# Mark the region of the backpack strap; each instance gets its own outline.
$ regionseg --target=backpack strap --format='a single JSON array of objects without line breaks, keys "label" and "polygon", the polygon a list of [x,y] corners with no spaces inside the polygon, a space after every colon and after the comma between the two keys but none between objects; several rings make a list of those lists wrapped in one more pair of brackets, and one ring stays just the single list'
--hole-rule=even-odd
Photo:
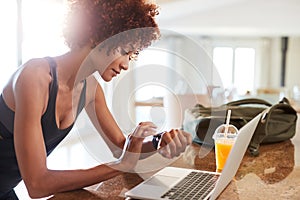
[{"label": "backpack strap", "polygon": [[230,106],[238,106],[248,104],[264,105],[269,107],[273,105],[272,104],[262,99],[254,98],[245,98],[247,99],[243,99],[235,101],[230,102],[225,105]]}]

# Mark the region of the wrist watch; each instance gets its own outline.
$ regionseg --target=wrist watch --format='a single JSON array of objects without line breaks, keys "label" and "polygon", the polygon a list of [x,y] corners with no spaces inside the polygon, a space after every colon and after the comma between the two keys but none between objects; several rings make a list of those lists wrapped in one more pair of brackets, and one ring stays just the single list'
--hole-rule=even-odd
[{"label": "wrist watch", "polygon": [[162,140],[163,134],[166,132],[162,132],[160,133],[159,133],[153,136],[152,142],[153,146],[156,150],[160,149],[160,145]]}]

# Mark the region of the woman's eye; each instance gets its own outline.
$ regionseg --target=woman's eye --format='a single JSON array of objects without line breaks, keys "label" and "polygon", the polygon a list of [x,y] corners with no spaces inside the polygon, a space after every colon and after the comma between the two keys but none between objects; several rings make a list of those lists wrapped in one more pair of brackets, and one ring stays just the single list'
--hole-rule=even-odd
[{"label": "woman's eye", "polygon": [[136,61],[138,58],[139,52],[137,51],[133,52],[131,52],[129,56],[129,60],[132,61]]},{"label": "woman's eye", "polygon": [[122,48],[120,50],[120,54],[123,56],[128,55],[129,57],[129,61],[136,61],[138,57],[139,53],[139,51],[127,51]]}]

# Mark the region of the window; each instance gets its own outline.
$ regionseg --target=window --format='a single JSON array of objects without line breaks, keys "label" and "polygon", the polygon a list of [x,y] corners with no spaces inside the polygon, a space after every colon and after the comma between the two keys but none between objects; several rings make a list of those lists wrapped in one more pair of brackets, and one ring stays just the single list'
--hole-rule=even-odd
[{"label": "window", "polygon": [[22,55],[22,59],[25,63],[29,59],[35,57],[51,56],[55,56],[60,54],[66,52],[68,49],[64,43],[64,40],[62,36],[62,27],[64,18],[64,14],[65,8],[62,0],[58,1],[48,0],[38,1],[40,0],[28,0],[22,2],[23,34]]},{"label": "window", "polygon": [[238,93],[243,94],[244,92],[244,94],[248,91],[253,91],[254,89],[254,81],[255,61],[255,50],[252,48],[236,48],[235,50],[234,63],[234,75],[233,83],[237,88]]},{"label": "window", "polygon": [[233,82],[233,49],[229,47],[216,47],[215,49],[214,47],[213,58],[214,64],[215,64],[222,79],[223,84],[224,88],[227,88],[231,86]]},{"label": "window", "polygon": [[[35,0],[28,0],[24,1],[0,1],[0,24],[3,29],[1,32],[0,42],[1,42],[0,52],[2,56],[1,60],[0,75],[0,91],[4,86],[9,78],[19,65],[34,57],[51,56],[57,55],[66,51],[67,47],[64,45],[64,41],[61,33],[64,16],[64,11],[63,0],[56,0],[58,1],[48,0],[43,1]],[[18,15],[22,18],[22,22],[19,26],[22,32],[18,30]],[[22,41],[17,39],[22,37]]]},{"label": "window", "polygon": [[1,31],[0,44],[1,42],[0,51],[1,56],[0,75],[0,91],[2,91],[2,89],[8,80],[8,79],[13,72],[16,68],[18,64],[17,63],[17,27],[17,6],[16,1],[0,1],[0,19]]},{"label": "window", "polygon": [[218,46],[213,49],[213,61],[217,68],[223,83],[224,89],[230,89],[235,88],[238,94],[242,95],[248,92],[252,92],[254,90],[255,62],[255,48],[251,47],[235,46],[228,46],[224,47]]}]

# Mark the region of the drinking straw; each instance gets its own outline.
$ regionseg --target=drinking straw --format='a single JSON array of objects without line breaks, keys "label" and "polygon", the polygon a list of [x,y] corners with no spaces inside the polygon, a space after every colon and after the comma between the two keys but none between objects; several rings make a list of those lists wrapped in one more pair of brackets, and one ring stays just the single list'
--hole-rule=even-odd
[{"label": "drinking straw", "polygon": [[225,128],[225,133],[224,134],[226,138],[228,132],[230,119],[231,115],[231,110],[228,110],[227,115],[226,123]]}]

